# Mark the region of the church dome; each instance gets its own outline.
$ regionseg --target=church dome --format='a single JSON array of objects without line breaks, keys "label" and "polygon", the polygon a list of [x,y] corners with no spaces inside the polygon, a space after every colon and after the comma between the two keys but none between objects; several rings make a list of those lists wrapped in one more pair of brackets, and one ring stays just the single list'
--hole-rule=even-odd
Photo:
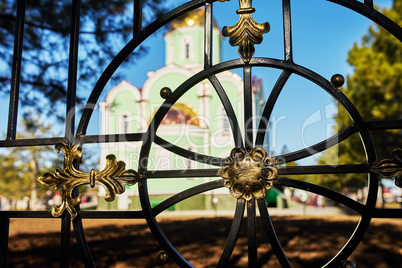
[{"label": "church dome", "polygon": [[199,119],[197,113],[191,104],[177,103],[175,103],[170,109],[163,119],[161,123],[161,125],[181,125],[185,124],[199,126]]}]

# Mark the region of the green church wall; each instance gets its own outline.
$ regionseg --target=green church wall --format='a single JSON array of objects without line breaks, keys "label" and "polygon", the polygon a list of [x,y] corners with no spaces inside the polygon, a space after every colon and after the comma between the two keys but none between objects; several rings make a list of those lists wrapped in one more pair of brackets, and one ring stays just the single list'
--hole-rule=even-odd
[{"label": "green church wall", "polygon": [[[128,91],[122,91],[116,95],[113,101],[113,107],[111,107],[110,118],[107,119],[113,124],[110,124],[109,133],[114,134],[121,132],[118,128],[119,128],[119,116],[125,115],[136,115],[140,114],[139,111],[139,106],[135,97],[132,92]],[[137,132],[139,129],[138,124],[129,124],[130,128],[127,132]]]},{"label": "green church wall", "polygon": [[[162,104],[165,100],[160,96],[160,90],[164,87],[169,87],[173,91],[180,85],[188,79],[189,75],[185,75],[181,73],[176,73],[172,72],[165,75],[157,79],[152,86],[149,93],[150,100],[149,101],[146,117],[150,118]],[[197,92],[195,86],[189,90],[189,92],[183,95],[177,102],[184,103],[188,103],[192,104],[194,109],[198,111],[199,107],[197,100],[196,93]]]}]

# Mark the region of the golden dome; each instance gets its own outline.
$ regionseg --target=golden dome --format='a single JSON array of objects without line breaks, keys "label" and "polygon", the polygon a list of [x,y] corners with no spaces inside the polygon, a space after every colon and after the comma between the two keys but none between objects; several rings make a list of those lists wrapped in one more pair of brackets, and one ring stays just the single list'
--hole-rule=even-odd
[{"label": "golden dome", "polygon": [[[175,103],[170,109],[162,120],[161,125],[184,125],[186,124],[199,126],[200,122],[196,111],[192,105],[190,104],[179,103]],[[151,116],[151,120],[153,118],[156,112]]]},{"label": "golden dome", "polygon": [[[181,16],[172,22],[170,27],[169,32],[181,27],[189,27],[199,25],[204,26],[205,20],[205,9],[203,8],[198,8]],[[215,20],[214,18],[213,21],[213,27],[219,29]]]}]

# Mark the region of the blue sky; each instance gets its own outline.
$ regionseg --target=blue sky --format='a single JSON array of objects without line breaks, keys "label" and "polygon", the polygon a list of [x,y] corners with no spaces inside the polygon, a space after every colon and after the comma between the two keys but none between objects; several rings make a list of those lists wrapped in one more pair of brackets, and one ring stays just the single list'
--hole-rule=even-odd
[{"label": "blue sky", "polygon": [[[292,4],[292,28],[295,63],[311,69],[329,80],[333,74],[339,73],[345,76],[353,71],[346,61],[348,51],[355,42],[359,42],[372,22],[358,14],[324,0],[310,0],[306,1],[294,0]],[[279,153],[285,144],[290,151],[297,150],[320,141],[328,137],[333,125],[332,115],[336,112],[336,107],[333,99],[321,89],[309,82],[296,76],[292,76],[278,100],[271,120],[275,125],[275,130],[271,135],[271,149]],[[271,26],[270,32],[264,35],[264,40],[261,44],[256,46],[256,56],[262,56],[283,59],[283,45],[281,1],[253,0],[253,7],[257,8],[253,16],[258,23],[269,22]],[[164,65],[163,33],[161,32],[145,42],[149,49],[149,53],[137,61],[136,65],[124,66],[125,79],[138,87],[142,86],[147,77],[147,72],[156,70]],[[235,25],[239,16],[235,13],[238,8],[238,0],[214,4],[214,14],[219,27]],[[253,68],[253,75],[263,78],[263,86],[267,97],[279,74],[279,71],[260,68]],[[8,99],[3,97],[0,101],[0,133],[3,138],[6,130]],[[222,61],[239,58],[236,47],[231,47],[225,38],[222,47]],[[90,135],[99,133],[97,112],[91,120]],[[392,0],[377,0],[374,4],[384,7],[391,7]],[[186,1],[173,1],[174,6]],[[109,83],[105,91],[115,85]],[[316,159],[310,159],[307,163],[312,163]]]}]

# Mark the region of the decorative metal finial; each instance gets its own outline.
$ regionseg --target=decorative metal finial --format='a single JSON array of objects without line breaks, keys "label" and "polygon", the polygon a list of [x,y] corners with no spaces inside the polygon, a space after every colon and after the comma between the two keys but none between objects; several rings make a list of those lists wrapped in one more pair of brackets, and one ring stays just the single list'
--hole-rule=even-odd
[{"label": "decorative metal finial", "polygon": [[273,166],[274,162],[272,158],[268,157],[266,151],[261,148],[254,148],[247,146],[244,148],[233,148],[229,157],[225,159],[225,165],[217,172],[225,181],[225,186],[230,189],[231,195],[236,198],[243,198],[248,201],[252,199],[260,199],[265,197],[267,190],[273,187],[273,182],[277,177],[277,169]]},{"label": "decorative metal finial", "polygon": [[343,262],[342,263],[340,267],[341,268],[356,268],[356,267],[355,263],[349,260],[347,260]]},{"label": "decorative metal finial", "polygon": [[338,87],[342,87],[345,81],[345,78],[340,74],[336,74],[331,77],[331,82],[334,86]]},{"label": "decorative metal finial", "polygon": [[225,26],[222,30],[223,35],[230,38],[229,41],[230,45],[235,46],[239,46],[238,53],[245,63],[248,63],[251,59],[255,52],[254,44],[261,44],[263,39],[262,35],[270,31],[270,26],[268,22],[263,23],[263,24],[255,22],[252,17],[252,13],[254,13],[255,9],[251,7],[252,3],[252,0],[239,0],[239,8],[236,13],[240,15],[239,21],[233,26]]},{"label": "decorative metal finial", "polygon": [[402,149],[398,148],[392,151],[392,159],[386,159],[382,160],[379,162],[374,164],[370,169],[370,171],[375,173],[385,178],[390,178],[394,177],[395,179],[395,185],[401,188],[402,188]]},{"label": "decorative metal finial", "polygon": [[62,188],[62,204],[59,206],[54,206],[51,212],[54,217],[60,217],[66,208],[70,214],[72,220],[77,216],[77,212],[74,207],[80,204],[80,195],[77,197],[73,197],[73,190],[80,185],[89,184],[92,188],[96,185],[100,185],[105,188],[106,192],[105,200],[109,202],[114,201],[116,194],[122,194],[125,190],[125,185],[133,185],[140,180],[139,174],[133,170],[125,170],[125,163],[121,161],[116,162],[116,157],[113,155],[106,156],[107,162],[106,166],[103,171],[97,172],[93,169],[89,172],[83,172],[74,168],[74,162],[82,160],[82,153],[79,149],[79,144],[68,146],[67,144],[59,142],[55,146],[56,152],[64,151],[64,164],[65,168],[61,170],[57,168],[55,173],[48,172],[37,179],[42,184],[48,187],[54,185],[56,190]]},{"label": "decorative metal finial", "polygon": [[171,95],[172,91],[169,87],[163,87],[160,91],[160,96],[164,99],[166,99]]},{"label": "decorative metal finial", "polygon": [[157,255],[157,260],[158,264],[163,265],[167,264],[169,261],[169,255],[164,251],[160,251]]}]

